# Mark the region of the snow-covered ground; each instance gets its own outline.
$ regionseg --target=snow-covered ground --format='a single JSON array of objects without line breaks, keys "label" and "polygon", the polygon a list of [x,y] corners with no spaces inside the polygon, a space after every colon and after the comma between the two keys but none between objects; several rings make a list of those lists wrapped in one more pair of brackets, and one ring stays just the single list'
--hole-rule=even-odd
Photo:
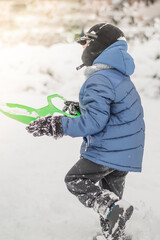
[{"label": "snow-covered ground", "polygon": [[[5,240],[79,240],[84,239],[91,240],[93,235],[100,230],[98,216],[93,211],[82,206],[75,197],[70,194],[66,188],[63,180],[67,172],[79,158],[79,151],[81,139],[73,139],[69,137],[65,137],[60,140],[56,141],[49,137],[34,138],[25,131],[25,125],[8,118],[0,113],[0,154],[1,158],[0,163],[0,239]],[[160,117],[159,111],[160,105],[160,99],[158,99],[158,93],[160,74],[159,64],[160,62],[160,49],[158,40],[154,39],[146,44],[135,43],[129,50],[135,58],[137,68],[133,79],[141,94],[144,109],[146,125],[146,140],[143,169],[143,173],[132,173],[128,175],[124,194],[124,198],[134,204],[136,210],[126,229],[127,233],[133,236],[133,240],[160,240],[160,231],[159,227],[160,223],[160,182],[159,178],[160,160],[160,142],[159,138],[160,126],[159,127]],[[47,105],[46,96],[54,93],[58,93],[69,99],[78,100],[78,91],[84,80],[83,74],[83,70],[76,72],[75,67],[81,64],[80,56],[82,49],[75,44],[61,44],[55,45],[49,48],[38,46],[34,47],[21,44],[11,48],[0,48],[0,102],[14,102],[23,104],[38,108]]]}]

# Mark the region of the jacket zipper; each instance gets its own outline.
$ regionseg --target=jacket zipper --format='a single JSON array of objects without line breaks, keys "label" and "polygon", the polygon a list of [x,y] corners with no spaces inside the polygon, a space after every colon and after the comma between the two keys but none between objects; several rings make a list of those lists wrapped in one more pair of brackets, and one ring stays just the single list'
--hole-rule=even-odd
[{"label": "jacket zipper", "polygon": [[86,138],[85,151],[86,152],[89,146],[90,140],[90,136],[87,136]]},{"label": "jacket zipper", "polygon": [[88,147],[88,143],[86,141],[85,148],[85,152],[86,152]]}]

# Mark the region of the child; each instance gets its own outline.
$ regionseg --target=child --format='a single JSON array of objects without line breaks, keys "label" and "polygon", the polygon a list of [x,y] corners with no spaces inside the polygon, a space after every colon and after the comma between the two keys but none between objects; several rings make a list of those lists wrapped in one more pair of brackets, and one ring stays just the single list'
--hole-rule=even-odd
[{"label": "child", "polygon": [[[66,175],[65,180],[68,190],[78,198],[81,203],[87,207],[93,208],[99,215],[103,233],[106,239],[112,235],[112,239],[117,240],[124,233],[125,223],[131,217],[133,210],[133,206],[121,199],[123,194],[126,175],[130,172],[140,172],[142,167],[142,162],[144,146],[144,129],[143,110],[139,96],[134,85],[130,79],[130,75],[133,74],[135,66],[132,58],[127,52],[127,44],[122,31],[118,28],[110,24],[101,23],[93,26],[84,36],[76,41],[84,46],[82,57],[83,64],[79,67],[86,66],[85,73],[87,78],[82,87],[79,94],[79,108],[81,113],[81,117],[72,118],[60,116],[49,116],[41,118],[31,123],[26,129],[35,136],[41,136],[43,135],[52,136],[56,139],[68,135],[72,137],[83,137],[83,142],[81,148],[80,159],[71,169]],[[78,106],[76,102],[66,102],[65,110],[70,110],[70,113],[75,114]]]}]

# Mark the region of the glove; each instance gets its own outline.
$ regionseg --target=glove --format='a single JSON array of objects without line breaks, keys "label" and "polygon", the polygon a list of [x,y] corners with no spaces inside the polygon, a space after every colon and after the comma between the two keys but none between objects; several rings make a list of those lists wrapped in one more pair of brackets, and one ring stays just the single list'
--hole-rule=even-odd
[{"label": "glove", "polygon": [[31,122],[26,128],[26,130],[30,133],[32,133],[34,137],[37,137],[45,135],[49,136],[53,136],[56,139],[64,136],[62,126],[61,116],[56,116],[54,117],[49,115],[49,116],[42,117],[37,119],[36,120]]},{"label": "glove", "polygon": [[70,115],[75,115],[73,116],[77,115],[77,110],[80,114],[80,111],[79,102],[69,101],[65,101],[64,103],[65,105],[62,111],[67,112],[67,110]]}]

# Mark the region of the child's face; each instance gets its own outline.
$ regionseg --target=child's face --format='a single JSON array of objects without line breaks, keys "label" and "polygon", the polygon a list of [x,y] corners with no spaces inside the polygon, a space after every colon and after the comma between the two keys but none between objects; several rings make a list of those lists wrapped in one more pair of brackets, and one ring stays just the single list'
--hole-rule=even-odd
[{"label": "child's face", "polygon": [[91,40],[87,40],[85,45],[83,45],[84,50],[86,47],[87,47]]}]

